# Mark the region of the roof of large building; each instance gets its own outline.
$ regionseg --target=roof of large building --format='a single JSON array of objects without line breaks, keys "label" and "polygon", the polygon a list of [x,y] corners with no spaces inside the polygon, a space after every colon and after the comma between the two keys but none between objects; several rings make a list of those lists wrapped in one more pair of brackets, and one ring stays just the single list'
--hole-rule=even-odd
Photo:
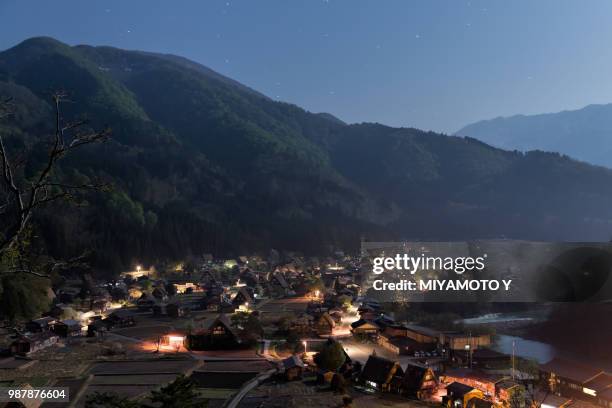
[{"label": "roof of large building", "polygon": [[389,337],[386,335],[382,335],[387,338],[389,343],[399,348],[407,348],[411,350],[417,351],[429,351],[433,348],[431,343],[421,343],[411,338],[400,336],[395,336]]},{"label": "roof of large building", "polygon": [[598,393],[598,396],[609,401],[612,401],[612,387],[610,387]]},{"label": "roof of large building", "polygon": [[456,382],[453,382],[446,387],[447,393],[447,395],[455,397],[461,397],[470,392],[475,389],[474,388],[464,384]]},{"label": "roof of large building", "polygon": [[603,372],[585,382],[584,386],[599,392],[612,387],[612,374]]},{"label": "roof of large building", "polygon": [[219,324],[223,325],[233,336],[237,336],[238,334],[234,327],[232,326],[230,321],[226,314],[222,313],[217,316],[218,317],[212,318],[208,318],[201,321],[201,329],[196,330],[196,334],[201,334],[202,331],[207,332]]},{"label": "roof of large building", "polygon": [[68,319],[58,322],[58,324],[63,324],[67,326],[79,326],[81,325],[80,321],[79,321],[72,319]]},{"label": "roof of large building", "polygon": [[379,326],[371,320],[360,319],[350,324],[353,329],[359,327],[360,327],[367,324],[375,327],[379,330]]},{"label": "roof of large building", "polygon": [[417,325],[409,324],[411,325],[405,325],[407,330],[421,334],[432,337],[437,337],[440,335],[440,331],[430,328]]},{"label": "roof of large building", "polygon": [[504,378],[504,376],[499,374],[493,374],[476,369],[462,368],[454,368],[452,369],[448,369],[444,374],[445,377],[460,378],[465,378],[477,380],[483,382],[496,383]]},{"label": "roof of large building", "polygon": [[30,323],[34,323],[40,325],[48,325],[56,321],[56,319],[52,317],[40,317],[42,318],[35,319],[30,321]]},{"label": "roof of large building", "polygon": [[[510,359],[510,355],[506,354],[487,348],[480,347],[475,349],[471,350],[471,357],[476,360],[477,359],[489,360],[494,359]],[[470,354],[470,351],[464,350],[457,350],[454,354],[464,358],[468,358]]]},{"label": "roof of large building", "polygon": [[535,396],[535,400],[541,401],[541,406],[547,405],[545,406],[554,408],[563,406],[567,404],[570,400],[569,398],[558,396],[554,394],[550,393],[546,393],[543,391],[539,391]]},{"label": "roof of large building", "polygon": [[511,379],[503,379],[495,384],[497,389],[503,389],[508,390],[515,387],[520,386],[522,385]]},{"label": "roof of large building", "polygon": [[603,370],[570,360],[557,357],[547,363],[540,366],[540,370],[546,372],[553,373],[558,376],[579,382],[584,382],[589,380],[599,374],[603,372]]}]

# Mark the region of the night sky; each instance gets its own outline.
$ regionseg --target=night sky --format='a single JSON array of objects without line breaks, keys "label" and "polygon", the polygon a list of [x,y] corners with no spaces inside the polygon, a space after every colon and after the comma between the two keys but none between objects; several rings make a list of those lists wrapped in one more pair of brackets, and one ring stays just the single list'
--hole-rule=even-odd
[{"label": "night sky", "polygon": [[470,122],[502,115],[538,113],[578,108],[588,104],[612,102],[612,2],[606,0],[580,1],[541,0],[435,1],[296,0],[184,1],[121,0],[113,1],[50,1],[0,0],[0,49],[6,49],[29,37],[42,35],[51,36],[70,44],[110,45],[122,48],[172,53],[190,58],[279,100],[295,103],[309,110],[329,112],[348,122],[374,121],[397,126],[408,126],[452,133]]}]

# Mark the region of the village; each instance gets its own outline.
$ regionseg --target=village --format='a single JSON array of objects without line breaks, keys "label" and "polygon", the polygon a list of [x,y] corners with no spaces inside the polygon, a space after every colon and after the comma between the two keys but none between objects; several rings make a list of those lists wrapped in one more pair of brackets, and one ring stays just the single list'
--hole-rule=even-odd
[{"label": "village", "polygon": [[49,295],[54,306],[42,317],[18,324],[5,324],[0,335],[0,387],[36,388],[57,387],[69,389],[70,401],[66,403],[24,399],[20,407],[84,407],[95,395],[112,393],[131,400],[144,400],[153,392],[183,376],[195,383],[198,399],[213,407],[323,407],[442,406],[450,408],[535,407],[560,408],[572,406],[612,408],[612,373],[560,355],[544,364],[494,350],[495,334],[485,330],[448,330],[398,318],[389,305],[370,298],[362,289],[361,258],[338,252],[322,259],[272,252],[269,257],[241,256],[231,259],[217,259],[208,254],[176,265],[136,266],[113,281],[99,282],[87,275],[66,277]]}]

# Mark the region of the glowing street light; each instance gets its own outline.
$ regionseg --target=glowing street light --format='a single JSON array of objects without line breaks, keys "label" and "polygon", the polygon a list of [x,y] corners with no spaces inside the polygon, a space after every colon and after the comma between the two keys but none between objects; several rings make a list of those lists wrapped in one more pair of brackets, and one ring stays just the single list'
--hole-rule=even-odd
[{"label": "glowing street light", "polygon": [[307,352],[307,341],[303,341],[304,349],[304,354],[308,353]]}]

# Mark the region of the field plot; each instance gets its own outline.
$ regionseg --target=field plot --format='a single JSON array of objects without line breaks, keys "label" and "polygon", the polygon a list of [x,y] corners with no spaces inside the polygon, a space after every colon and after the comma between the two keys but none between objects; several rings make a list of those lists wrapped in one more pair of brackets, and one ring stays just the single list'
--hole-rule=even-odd
[{"label": "field plot", "polygon": [[101,393],[110,392],[131,398],[139,396],[149,392],[172,381],[180,374],[188,375],[203,362],[192,359],[151,359],[149,360],[130,360],[99,362],[93,365],[89,371],[90,375],[86,383],[86,388],[78,400],[76,406],[80,407],[84,405],[87,396],[97,392]]},{"label": "field plot", "polygon": [[256,309],[263,313],[276,313],[291,312],[298,313],[305,312],[310,301],[310,299],[305,297],[299,297],[297,298],[279,299],[271,300],[263,304]]}]

